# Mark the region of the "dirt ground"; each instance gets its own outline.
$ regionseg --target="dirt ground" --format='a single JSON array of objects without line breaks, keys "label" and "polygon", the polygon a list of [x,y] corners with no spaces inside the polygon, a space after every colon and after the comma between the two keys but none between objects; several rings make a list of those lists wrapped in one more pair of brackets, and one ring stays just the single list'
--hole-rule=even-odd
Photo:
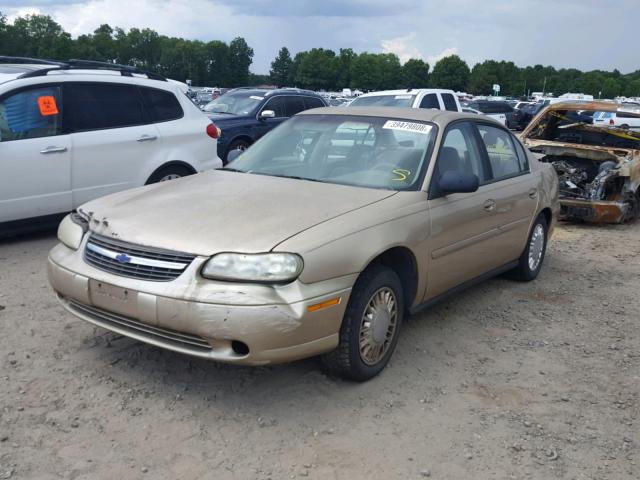
[{"label": "dirt ground", "polygon": [[501,278],[484,283],[431,310],[411,318],[405,327],[391,364],[377,379],[358,385],[326,376],[315,359],[282,366],[245,368],[215,364],[168,352],[105,332],[69,315],[58,305],[45,277],[45,257],[55,242],[53,233],[0,242],[0,479],[288,479],[541,479],[640,479],[640,223],[631,225],[599,227],[562,224],[553,237],[541,276],[531,284],[517,283]]}]

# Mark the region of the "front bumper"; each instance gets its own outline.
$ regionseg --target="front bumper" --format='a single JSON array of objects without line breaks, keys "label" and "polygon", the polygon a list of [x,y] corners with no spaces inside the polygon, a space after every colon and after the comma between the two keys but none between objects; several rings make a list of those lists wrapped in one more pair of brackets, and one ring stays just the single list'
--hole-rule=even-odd
[{"label": "front bumper", "polygon": [[[59,244],[53,248],[48,258],[48,272],[49,280],[61,303],[67,310],[82,319],[117,333],[170,350],[212,360],[247,365],[260,365],[290,361],[312,356],[330,351],[337,346],[340,326],[356,275],[352,275],[310,285],[297,281],[285,286],[252,285],[216,282],[201,278],[198,273],[206,258],[197,258],[178,279],[167,282],[153,282],[118,276],[92,267],[83,261],[84,241],[78,252]],[[309,311],[308,307],[337,298],[340,303],[315,311]],[[237,348],[240,343],[248,347],[248,353]]]},{"label": "front bumper", "polygon": [[629,205],[623,202],[599,200],[600,201],[594,201],[574,199],[562,199],[561,197],[560,202],[561,207],[559,219],[564,220],[581,220],[592,223],[621,223],[627,218]]}]

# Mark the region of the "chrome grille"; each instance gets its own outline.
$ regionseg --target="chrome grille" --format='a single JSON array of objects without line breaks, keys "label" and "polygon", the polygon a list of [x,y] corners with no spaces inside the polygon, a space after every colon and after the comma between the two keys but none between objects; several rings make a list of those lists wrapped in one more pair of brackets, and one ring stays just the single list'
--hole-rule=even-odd
[{"label": "chrome grille", "polygon": [[168,347],[173,347],[189,351],[192,353],[206,353],[212,351],[211,345],[201,336],[153,326],[110,312],[91,306],[89,306],[67,298],[66,301],[69,309],[76,313],[90,317],[93,322],[107,329],[115,331],[124,335],[130,334],[136,338],[152,340]]},{"label": "chrome grille", "polygon": [[194,255],[135,245],[122,241],[98,235],[94,233],[90,237],[87,242],[84,253],[84,261],[97,268],[121,276],[154,281],[170,281],[180,276],[183,272],[194,259]]}]

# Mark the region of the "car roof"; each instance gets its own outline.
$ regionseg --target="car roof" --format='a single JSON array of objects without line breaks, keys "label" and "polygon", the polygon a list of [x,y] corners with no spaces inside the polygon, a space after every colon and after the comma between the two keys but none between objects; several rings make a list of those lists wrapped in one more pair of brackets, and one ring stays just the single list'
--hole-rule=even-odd
[{"label": "car roof", "polygon": [[348,116],[365,116],[414,121],[432,122],[441,127],[445,127],[453,121],[463,119],[488,121],[502,127],[500,123],[485,116],[481,117],[475,114],[471,114],[433,109],[429,109],[390,107],[360,107],[354,106],[342,109],[338,108],[325,107],[306,110],[297,114],[297,116],[304,115],[325,115]]},{"label": "car roof", "polygon": [[48,67],[48,65],[36,64],[0,64],[0,83],[15,79],[26,73]]},{"label": "car roof", "polygon": [[359,97],[386,96],[387,95],[417,95],[423,93],[452,93],[452,90],[442,89],[423,88],[421,89],[408,89],[388,90],[372,92],[360,95]]}]

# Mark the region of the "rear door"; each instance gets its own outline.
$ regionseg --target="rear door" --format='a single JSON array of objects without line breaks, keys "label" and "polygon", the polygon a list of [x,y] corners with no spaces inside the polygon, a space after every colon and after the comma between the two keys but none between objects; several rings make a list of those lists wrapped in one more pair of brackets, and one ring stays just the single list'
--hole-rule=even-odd
[{"label": "rear door", "polygon": [[5,94],[0,99],[0,223],[20,219],[45,216],[70,211],[72,207],[71,180],[70,167],[71,143],[68,135],[63,134],[61,90],[59,86],[41,84]]},{"label": "rear door", "polygon": [[73,148],[71,162],[73,197],[74,207],[97,197],[145,184],[150,164],[161,165],[164,161],[162,139],[158,130],[144,107],[142,97],[136,85],[112,83],[90,83],[70,82],[64,84],[64,112],[65,130],[71,134]]},{"label": "rear door", "polygon": [[487,187],[495,201],[495,213],[500,235],[493,240],[494,255],[499,264],[505,264],[518,258],[524,249],[525,243],[529,233],[529,229],[538,206],[539,192],[539,171],[535,174],[531,172],[524,150],[518,140],[509,132],[501,128],[481,123],[477,123],[478,132],[481,139],[482,149],[489,163],[490,177],[490,183]]},{"label": "rear door", "polygon": [[[481,150],[474,125],[469,122],[457,122],[450,125],[445,132],[436,163],[429,191],[429,206],[431,221],[431,229],[428,273],[427,298],[433,297],[499,266],[499,254],[495,248],[495,239],[499,234],[499,220],[496,208],[495,187],[491,185],[491,178],[485,156]],[[448,194],[444,195],[437,191],[437,179],[443,172],[451,170],[475,174],[479,177],[480,187],[476,192]]]}]

